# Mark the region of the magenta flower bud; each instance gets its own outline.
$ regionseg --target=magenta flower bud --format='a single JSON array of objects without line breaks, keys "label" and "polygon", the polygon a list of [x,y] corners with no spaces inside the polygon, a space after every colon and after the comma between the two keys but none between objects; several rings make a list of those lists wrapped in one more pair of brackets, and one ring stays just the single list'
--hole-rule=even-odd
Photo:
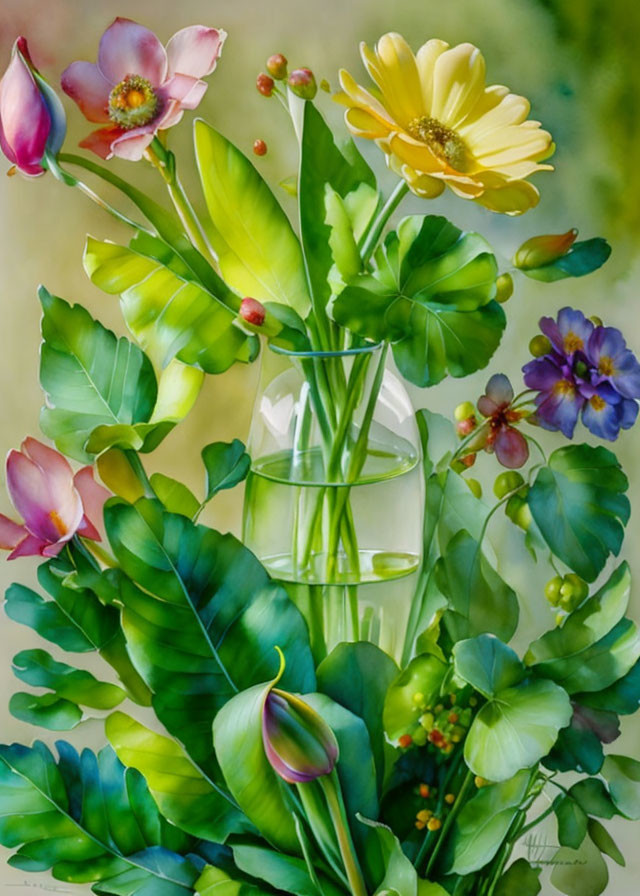
[{"label": "magenta flower bud", "polygon": [[312,100],[315,96],[317,92],[317,86],[315,77],[312,71],[306,68],[301,68],[291,72],[288,79],[288,85],[292,92],[299,97],[305,100]]},{"label": "magenta flower bud", "polygon": [[55,557],[75,534],[97,541],[102,540],[99,530],[102,520],[102,508],[110,493],[94,481],[92,467],[84,467],[75,474],[62,454],[33,438],[26,438],[18,451],[10,450],[6,464],[6,481],[12,503],[25,522],[21,525],[0,513],[0,547],[11,551],[9,560],[21,556],[38,555],[46,557]]},{"label": "magenta flower bud", "polygon": [[44,173],[43,160],[46,152],[57,155],[63,143],[66,131],[66,119],[62,104],[55,93],[33,65],[25,38],[19,37],[14,43],[10,63],[0,82],[0,147],[7,158],[24,174],[34,176]]},{"label": "magenta flower bud", "polygon": [[299,697],[274,688],[269,691],[263,709],[262,732],[264,749],[269,762],[278,775],[289,783],[306,783],[331,773],[338,759],[339,749],[334,733],[321,716]]},{"label": "magenta flower bud", "polygon": [[241,303],[240,310],[240,316],[248,323],[257,327],[261,327],[265,321],[266,311],[264,305],[254,298],[248,297],[244,297]]}]

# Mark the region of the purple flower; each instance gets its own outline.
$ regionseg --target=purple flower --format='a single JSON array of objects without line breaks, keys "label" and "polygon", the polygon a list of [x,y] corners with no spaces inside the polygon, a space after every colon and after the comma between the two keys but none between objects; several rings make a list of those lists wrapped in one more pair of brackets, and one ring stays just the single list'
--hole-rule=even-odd
[{"label": "purple flower", "polygon": [[620,429],[627,429],[635,422],[638,412],[636,399],[640,397],[640,365],[617,329],[595,325],[580,312],[570,308],[562,308],[556,320],[546,317],[541,319],[540,327],[551,343],[551,350],[546,354],[533,360],[524,366],[524,381],[529,388],[540,391],[535,399],[537,422],[546,429],[562,431],[568,438],[572,438],[579,416],[583,423],[594,435],[612,441],[618,437]]}]

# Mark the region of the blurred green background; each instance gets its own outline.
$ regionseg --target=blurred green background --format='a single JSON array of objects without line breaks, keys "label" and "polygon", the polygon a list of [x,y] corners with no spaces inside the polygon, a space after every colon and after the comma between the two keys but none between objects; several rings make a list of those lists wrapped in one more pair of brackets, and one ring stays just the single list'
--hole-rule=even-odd
[{"label": "blurred green background", "polygon": [[[294,66],[306,65],[335,86],[341,65],[362,79],[358,41],[374,42],[385,30],[401,31],[415,48],[431,37],[476,43],[485,54],[490,83],[503,83],[532,100],[532,117],[540,119],[556,140],[555,172],[538,176],[541,205],[521,218],[500,217],[450,195],[427,204],[412,198],[402,209],[446,214],[461,227],[478,229],[492,242],[505,268],[515,248],[530,235],[579,227],[582,237],[605,235],[614,247],[610,262],[592,277],[546,285],[519,278],[507,310],[511,321],[490,370],[507,372],[516,386],[538,318],[569,303],[623,330],[632,348],[640,354],[639,289],[640,279],[640,107],[636,94],[640,78],[640,5],[624,0],[449,0],[445,3],[399,0],[392,4],[362,0],[324,0],[317,4],[292,0],[180,0],[144,0],[88,2],[81,0],[2,0],[0,7],[0,68],[4,70],[15,35],[26,35],[35,61],[54,84],[70,60],[95,59],[99,35],[117,14],[130,17],[151,27],[165,42],[177,29],[196,22],[225,28],[230,36],[199,111],[249,154],[255,138],[264,138],[270,151],[255,163],[274,186],[295,170],[295,145],[289,126],[276,101],[263,99],[254,88],[254,79],[269,54],[282,51]],[[86,234],[118,240],[127,234],[80,195],[47,176],[33,181],[0,177],[0,396],[0,454],[18,445],[26,434],[37,434],[41,396],[38,384],[39,309],[35,294],[37,283],[70,300],[83,302],[105,325],[124,332],[117,301],[93,288],[82,270],[81,255]],[[217,439],[246,438],[258,372],[258,363],[208,380],[194,411],[149,461],[148,467],[182,478],[193,490],[202,488],[199,455],[202,445]],[[520,645],[552,623],[541,589],[551,571],[533,567],[517,538],[497,519],[492,540],[501,547],[502,571],[526,601],[518,638]],[[15,686],[10,667],[12,653],[34,643],[35,635],[0,617],[0,738],[30,742],[36,733],[7,714],[6,703]],[[639,524],[640,486],[637,430],[623,433],[615,449],[631,479],[630,496],[635,509],[624,550],[640,582]],[[432,391],[412,390],[415,405],[449,414],[458,401],[478,398],[489,375],[486,371],[464,381],[450,380]],[[626,870],[611,865],[610,893],[635,895],[640,874],[637,827],[620,821],[615,832],[628,862]],[[239,532],[242,494],[238,490],[217,497],[206,521],[224,530]],[[189,120],[171,133],[171,146],[180,154],[182,174],[198,206],[200,202],[192,167]],[[0,892],[22,885],[71,892],[70,888],[11,870],[1,855]],[[122,175],[160,195],[162,186],[142,163],[111,162]],[[36,564],[27,559],[8,566],[0,559],[1,590],[15,578],[32,583]],[[640,755],[640,722],[627,719],[614,751]],[[69,152],[90,127],[72,103],[64,99],[69,115]],[[99,720],[82,724],[71,736],[75,744],[99,745],[104,738]],[[362,147],[388,187],[391,182],[375,146]],[[341,110],[322,94],[320,104],[337,129],[341,129]],[[497,471],[490,458],[483,458],[478,474],[489,487]],[[640,619],[640,588],[636,588],[632,613]],[[542,434],[550,449],[561,444],[560,436]],[[3,490],[0,511],[12,512]],[[283,203],[292,212],[294,203],[280,190]]]}]

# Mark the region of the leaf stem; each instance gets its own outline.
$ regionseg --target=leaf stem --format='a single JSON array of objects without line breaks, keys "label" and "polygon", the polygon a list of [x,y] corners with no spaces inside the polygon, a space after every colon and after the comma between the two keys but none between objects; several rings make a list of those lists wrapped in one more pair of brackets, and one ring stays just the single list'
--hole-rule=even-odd
[{"label": "leaf stem", "polygon": [[155,498],[157,497],[150,482],[149,478],[139,457],[136,451],[127,448],[124,452],[130,465],[132,468],[135,474],[143,486],[145,492],[145,496],[149,498]]},{"label": "leaf stem", "polygon": [[409,190],[407,183],[403,180],[400,180],[384,204],[377,217],[372,224],[370,229],[362,246],[361,252],[362,262],[366,265],[375,249],[383,230],[389,219],[395,210]]}]

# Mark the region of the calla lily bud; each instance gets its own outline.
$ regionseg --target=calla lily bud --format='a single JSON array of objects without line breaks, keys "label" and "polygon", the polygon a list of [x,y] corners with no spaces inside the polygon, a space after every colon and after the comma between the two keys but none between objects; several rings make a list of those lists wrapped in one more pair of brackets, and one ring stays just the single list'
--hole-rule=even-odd
[{"label": "calla lily bud", "polygon": [[305,100],[312,100],[315,96],[317,92],[317,86],[315,77],[312,71],[306,68],[301,68],[291,72],[288,79],[288,86],[295,95]]},{"label": "calla lily bud", "polygon": [[338,761],[339,749],[335,735],[321,716],[300,698],[275,687],[284,673],[285,660],[281,650],[276,648],[280,657],[280,668],[276,679],[269,685],[263,705],[262,718],[262,739],[267,758],[274,771],[287,782],[293,784],[305,783],[330,774]]},{"label": "calla lily bud", "polygon": [[516,267],[522,270],[534,269],[548,265],[565,255],[570,250],[578,235],[578,231],[574,228],[563,234],[553,235],[542,235],[531,238],[523,243],[514,255],[513,262]]},{"label": "calla lily bud", "polygon": [[247,323],[260,328],[264,323],[266,315],[266,308],[257,300],[250,297],[246,297],[242,299],[240,310],[240,315]]},{"label": "calla lily bud", "polygon": [[10,63],[0,82],[0,147],[7,158],[23,173],[29,176],[36,176],[44,173],[43,160],[47,152],[55,156],[60,151],[66,132],[66,119],[62,104],[55,93],[33,65],[25,38],[19,37],[14,44]]},{"label": "calla lily bud", "polygon": [[288,61],[283,54],[277,53],[269,57],[266,64],[267,70],[271,76],[277,80],[284,80],[287,76],[287,69]]}]

